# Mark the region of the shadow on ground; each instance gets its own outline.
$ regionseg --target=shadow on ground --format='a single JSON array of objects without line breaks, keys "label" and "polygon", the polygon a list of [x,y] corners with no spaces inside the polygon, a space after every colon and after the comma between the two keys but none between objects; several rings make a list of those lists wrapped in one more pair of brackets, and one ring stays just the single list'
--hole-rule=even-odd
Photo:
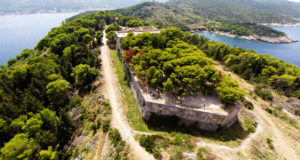
[{"label": "shadow on ground", "polygon": [[229,128],[224,129],[220,128],[215,132],[207,131],[202,131],[198,129],[196,125],[191,125],[187,126],[182,124],[180,124],[180,119],[176,116],[160,116],[153,114],[152,114],[149,119],[145,121],[149,128],[149,129],[159,131],[170,132],[168,133],[175,132],[179,132],[192,135],[193,136],[199,137],[203,137],[220,141],[225,142],[241,140],[245,139],[251,133],[242,127],[242,123],[239,121],[236,122]]}]

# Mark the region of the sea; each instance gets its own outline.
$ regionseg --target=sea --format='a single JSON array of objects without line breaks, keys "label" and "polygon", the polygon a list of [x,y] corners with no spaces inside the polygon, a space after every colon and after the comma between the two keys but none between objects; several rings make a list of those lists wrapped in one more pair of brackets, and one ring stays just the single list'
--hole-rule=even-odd
[{"label": "sea", "polygon": [[21,53],[22,50],[26,48],[29,49],[33,49],[36,45],[40,39],[47,35],[51,28],[59,26],[65,19],[77,14],[79,14],[76,12],[72,13],[44,13],[13,15],[1,15],[0,18],[0,65],[6,65],[6,61],[12,58]]},{"label": "sea", "polygon": [[[36,14],[12,15],[4,15],[0,16],[0,65],[6,65],[6,61],[14,57],[19,54],[24,48],[33,49],[40,39],[47,35],[51,28],[59,26],[65,19],[79,13],[38,13]],[[211,39],[209,40],[224,42],[231,46],[235,46],[254,50],[258,53],[263,54],[269,54],[272,56],[294,64],[300,67],[300,42],[289,44],[269,44],[271,43],[253,41],[243,40],[218,35],[213,33],[204,32],[199,33]],[[297,40],[300,40],[300,26],[295,27],[273,27],[273,28],[284,32],[291,37]]]},{"label": "sea", "polygon": [[[257,53],[262,54],[268,54],[273,57],[284,60],[285,62],[289,62],[296,65],[300,68],[300,42],[289,44],[274,44],[263,42],[244,40],[223,36],[208,32],[201,32],[197,34],[203,35],[214,41],[224,42],[229,45],[232,46],[241,47],[247,49],[255,50]],[[292,27],[271,27],[273,28],[284,32],[290,37],[299,41],[300,41],[300,26],[296,26]]]}]

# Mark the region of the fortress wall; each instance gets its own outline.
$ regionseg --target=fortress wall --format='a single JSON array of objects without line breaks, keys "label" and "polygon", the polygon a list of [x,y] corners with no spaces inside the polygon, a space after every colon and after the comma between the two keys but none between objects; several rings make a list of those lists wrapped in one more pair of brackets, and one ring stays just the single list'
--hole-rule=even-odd
[{"label": "fortress wall", "polygon": [[136,99],[137,104],[140,112],[144,118],[148,119],[152,113],[163,116],[176,116],[180,118],[181,122],[187,125],[196,125],[201,130],[215,131],[221,127],[225,128],[229,127],[236,122],[238,113],[241,108],[241,104],[236,103],[234,108],[226,115],[219,114],[210,112],[206,112],[202,110],[198,110],[190,108],[184,108],[176,104],[160,103],[152,101],[147,101],[144,96],[142,90],[132,74],[129,69],[128,64],[124,63],[125,69],[124,67],[126,73],[129,80],[130,86]]}]

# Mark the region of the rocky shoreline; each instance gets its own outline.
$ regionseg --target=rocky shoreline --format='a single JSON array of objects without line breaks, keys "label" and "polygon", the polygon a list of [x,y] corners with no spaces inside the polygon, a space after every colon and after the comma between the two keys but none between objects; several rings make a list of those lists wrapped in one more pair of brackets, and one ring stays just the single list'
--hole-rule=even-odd
[{"label": "rocky shoreline", "polygon": [[299,41],[297,40],[295,40],[287,36],[277,37],[267,37],[255,35],[245,36],[234,35],[226,32],[214,31],[216,32],[212,32],[214,33],[222,36],[226,36],[228,37],[241,39],[255,41],[259,41],[271,43],[276,44],[286,44],[295,43]]}]

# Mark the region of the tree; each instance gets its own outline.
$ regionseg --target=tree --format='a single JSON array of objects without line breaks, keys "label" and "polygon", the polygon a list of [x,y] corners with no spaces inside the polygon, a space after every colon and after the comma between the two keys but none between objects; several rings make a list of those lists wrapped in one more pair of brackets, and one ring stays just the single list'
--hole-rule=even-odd
[{"label": "tree", "polygon": [[171,80],[169,78],[167,81],[163,83],[165,93],[166,92],[172,93],[172,88],[173,90],[174,86]]},{"label": "tree", "polygon": [[113,31],[111,31],[106,34],[106,38],[111,42],[115,42],[117,38],[117,36],[115,32]]},{"label": "tree", "polygon": [[223,77],[221,81],[217,86],[216,90],[222,101],[226,104],[233,104],[237,101],[239,100],[243,100],[246,93],[245,92],[243,89],[239,88],[238,83],[234,80],[228,77]]},{"label": "tree", "polygon": [[178,38],[179,39],[183,38],[184,36],[183,37],[183,32],[178,28],[168,28],[166,29],[161,31],[161,34],[166,37],[167,41],[172,40],[174,40]]},{"label": "tree", "polygon": [[103,35],[102,31],[97,31],[95,34],[95,39],[96,37],[97,43],[98,45],[102,44],[102,41]]},{"label": "tree", "polygon": [[294,83],[296,79],[296,77],[291,75],[285,74],[280,76],[276,75],[272,76],[271,79],[272,83],[275,88],[279,88],[283,89],[291,87]]},{"label": "tree", "polygon": [[0,159],[3,160],[30,160],[34,159],[37,146],[33,138],[28,138],[28,135],[23,133],[20,134],[16,134],[9,142],[5,143],[4,147],[2,149],[1,147],[1,152]]},{"label": "tree", "polygon": [[48,76],[48,78],[50,82],[55,81],[61,79],[63,79],[61,75],[57,74],[52,74]]},{"label": "tree", "polygon": [[62,33],[62,34],[57,35],[50,43],[50,48],[51,52],[55,53],[56,54],[61,55],[63,52],[64,48],[65,48],[73,43],[72,42],[73,37],[69,34]]},{"label": "tree", "polygon": [[70,83],[65,80],[61,79],[58,79],[58,80],[51,82],[47,85],[46,89],[47,89],[46,93],[49,100],[51,102],[55,105],[59,106],[63,106],[67,100],[68,95],[70,87]]},{"label": "tree", "polygon": [[19,60],[28,58],[30,55],[34,54],[34,51],[29,49],[24,49],[21,53],[21,54],[15,57]]},{"label": "tree", "polygon": [[93,81],[96,77],[97,76],[97,72],[95,68],[91,68],[89,65],[85,64],[80,64],[73,68],[73,73],[71,75],[75,78],[75,82],[77,86],[81,86],[81,87],[86,85]]},{"label": "tree", "polygon": [[89,34],[87,34],[83,36],[83,40],[85,44],[86,42],[86,44],[92,41],[93,39],[93,37]]},{"label": "tree", "polygon": [[102,30],[103,30],[105,25],[106,25],[106,23],[104,19],[102,19],[100,20],[99,29]]},{"label": "tree", "polygon": [[34,137],[39,134],[39,130],[40,130],[43,123],[41,120],[36,118],[37,117],[34,117],[30,118],[22,128],[23,131],[27,132],[30,137]]},{"label": "tree", "polygon": [[117,31],[121,29],[120,26],[117,26],[113,24],[109,26],[108,26],[105,31],[105,33],[108,33],[112,31]]},{"label": "tree", "polygon": [[126,26],[129,27],[136,27],[150,25],[148,23],[144,23],[144,22],[138,19],[134,19],[136,20],[130,20],[126,22]]},{"label": "tree", "polygon": [[270,77],[275,74],[277,74],[278,70],[277,72],[277,69],[271,66],[268,66],[262,70],[262,75],[264,75]]},{"label": "tree", "polygon": [[40,159],[43,160],[54,160],[56,157],[56,151],[53,151],[51,145],[50,147],[49,145],[48,150],[41,150],[39,154],[40,154]]},{"label": "tree", "polygon": [[43,109],[40,113],[42,121],[43,121],[43,129],[48,130],[49,130],[53,133],[56,133],[57,132],[58,118],[55,111],[51,111],[50,109]]}]

